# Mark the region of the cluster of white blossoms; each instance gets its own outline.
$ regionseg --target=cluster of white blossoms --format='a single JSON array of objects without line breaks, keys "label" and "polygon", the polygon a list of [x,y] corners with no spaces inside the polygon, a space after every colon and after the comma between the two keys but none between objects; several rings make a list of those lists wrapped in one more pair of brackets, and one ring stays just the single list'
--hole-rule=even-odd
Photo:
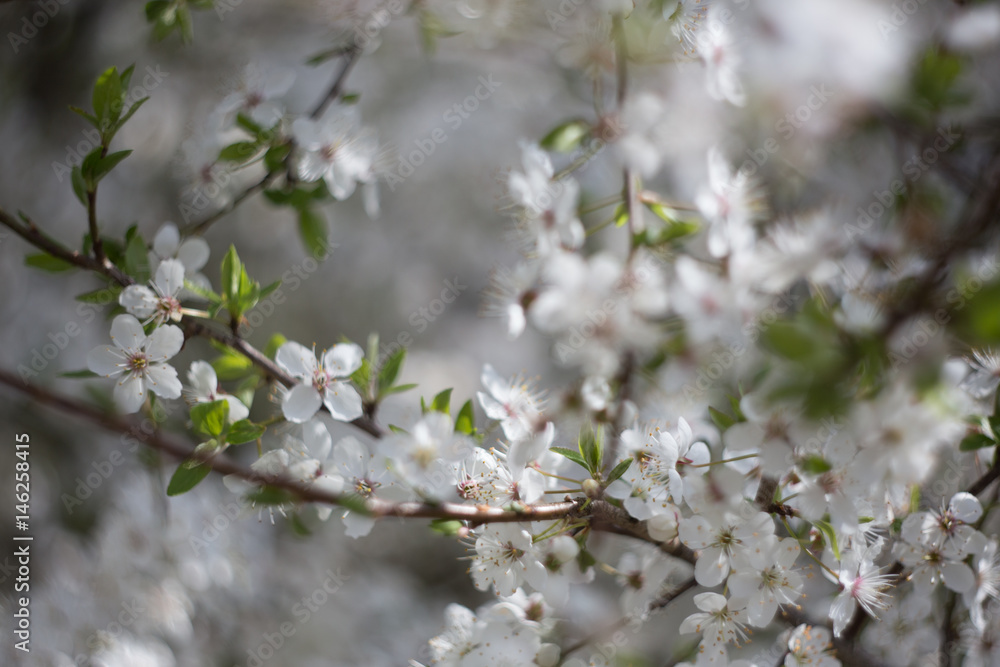
[{"label": "cluster of white blossoms", "polygon": [[[380,400],[414,387],[394,384],[403,354],[379,365],[376,355],[345,339],[324,350],[283,339],[242,366],[251,384],[223,390],[220,367],[199,359],[190,365],[186,389],[169,361],[182,350],[189,316],[213,319],[225,305],[237,332],[242,286],[216,296],[203,273],[209,246],[167,224],[155,237],[149,257],[150,281],[125,287],[107,344],[87,355],[90,371],[115,380],[114,399],[123,413],[139,412],[150,398],[189,400],[193,425],[213,446],[258,442],[258,455],[247,474],[226,475],[225,487],[245,500],[298,512],[308,506],[324,521],[337,511],[350,538],[368,536],[381,515],[434,518],[433,529],[465,543],[472,586],[496,598],[474,611],[454,603],[446,607],[444,631],[429,642],[432,664],[465,667],[586,665],[564,620],[602,574],[615,584],[623,619],[635,631],[678,596],[693,589],[695,610],[678,625],[692,647],[676,660],[694,666],[841,665],[835,650],[864,650],[897,665],[942,648],[935,629],[949,623],[969,665],[1000,665],[1000,556],[985,490],[996,481],[1000,435],[1000,362],[995,352],[951,339],[969,331],[972,342],[996,333],[995,314],[975,320],[964,310],[996,270],[958,227],[958,241],[937,241],[937,216],[961,207],[924,180],[876,192],[878,226],[844,232],[858,217],[824,181],[839,182],[851,161],[821,168],[809,141],[876,120],[863,114],[887,102],[859,69],[869,52],[878,75],[901,61],[939,73],[953,67],[937,49],[915,57],[909,44],[860,48],[845,36],[829,69],[842,118],[819,130],[791,124],[800,108],[791,107],[787,145],[770,136],[740,157],[736,129],[746,109],[789,109],[772,76],[802,77],[788,55],[800,49],[805,67],[823,59],[774,3],[626,2],[561,3],[546,20],[561,40],[555,58],[593,89],[594,118],[560,125],[544,139],[520,143],[520,164],[505,177],[520,255],[514,266],[493,272],[485,312],[501,317],[511,340],[533,329],[550,347],[563,379],[557,388],[482,364],[481,390],[453,415],[450,390],[413,407],[409,423],[378,424]],[[343,201],[360,185],[372,192],[380,170],[378,137],[341,98],[294,118],[281,101],[294,84],[290,71],[253,68],[211,116],[213,135],[195,170],[204,183],[217,183],[220,161],[284,166],[281,196],[300,196],[303,182]],[[708,142],[694,117],[677,124],[663,80],[626,73],[625,55],[645,64],[696,58],[704,68],[705,110],[727,120]],[[487,23],[480,37],[491,44],[514,25],[524,2],[427,2],[453,25]],[[260,477],[312,490],[337,502],[268,501]],[[920,101],[899,114],[915,116],[960,94],[919,80]],[[281,407],[254,423],[244,394],[269,385]],[[784,625],[776,654],[759,660],[745,645]],[[611,161],[613,187],[574,172],[599,159]],[[891,143],[897,153],[917,130],[894,130]],[[215,313],[190,310],[183,303],[211,298]],[[335,441],[330,421],[360,430]],[[592,653],[589,665],[613,665],[613,655]],[[233,280],[258,296],[240,265]],[[587,225],[594,213],[615,206],[610,219]],[[448,32],[422,14],[424,32]],[[822,0],[816,15],[829,18],[835,6]],[[203,415],[213,406],[227,416],[216,423]],[[802,22],[827,44],[828,29]],[[967,233],[979,243],[989,221]],[[671,169],[678,153],[696,157]],[[687,201],[663,195],[675,185]],[[619,83],[614,106],[604,92]]]}]

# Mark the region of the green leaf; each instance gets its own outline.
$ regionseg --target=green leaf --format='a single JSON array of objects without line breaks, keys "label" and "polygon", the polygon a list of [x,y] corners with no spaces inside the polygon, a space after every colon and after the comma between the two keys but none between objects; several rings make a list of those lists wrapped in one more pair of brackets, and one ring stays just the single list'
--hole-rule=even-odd
[{"label": "green leaf", "polygon": [[709,406],[708,409],[710,416],[713,422],[721,432],[725,431],[737,422],[733,418],[713,407]]},{"label": "green leaf", "polygon": [[246,418],[233,424],[230,429],[227,435],[227,441],[231,444],[237,445],[256,440],[262,436],[266,431],[266,427],[261,425],[255,424]]},{"label": "green leaf", "polygon": [[220,381],[230,381],[243,379],[254,371],[253,362],[248,358],[242,354],[233,350],[228,350],[210,363]]},{"label": "green leaf", "polygon": [[307,206],[298,208],[299,234],[306,249],[316,258],[323,258],[328,252],[329,247],[327,238],[328,234],[327,223],[323,216]]},{"label": "green leaf", "polygon": [[213,304],[220,304],[222,300],[221,296],[217,294],[213,291],[195,283],[189,280],[184,280],[184,287],[185,289]]},{"label": "green leaf", "polygon": [[407,435],[409,432],[402,428],[392,424],[388,425],[389,430],[393,433]]},{"label": "green leaf", "polygon": [[94,378],[99,376],[92,371],[85,369],[84,370],[80,370],[61,373],[60,377],[76,379],[81,379]]},{"label": "green leaf", "polygon": [[392,387],[399,373],[406,355],[406,348],[401,348],[389,357],[378,373],[378,381],[379,393],[382,394],[384,390]]},{"label": "green leaf", "polygon": [[833,552],[835,558],[839,561],[841,558],[840,552],[835,531],[831,524],[823,520],[818,520],[813,522],[816,527],[827,537],[827,541]]},{"label": "green leaf", "polygon": [[277,172],[284,168],[286,159],[291,151],[291,145],[286,143],[271,148],[265,153],[264,160],[265,166],[269,172]]},{"label": "green leaf", "polygon": [[382,397],[404,392],[416,388],[418,385],[415,383],[410,383],[408,384],[397,385],[387,389],[382,392]]},{"label": "green leaf", "polygon": [[74,268],[74,266],[68,262],[45,253],[40,253],[26,256],[25,261],[25,265],[53,273],[66,271]]},{"label": "green leaf", "polygon": [[118,164],[132,153],[130,149],[109,154],[103,157],[98,156],[90,165],[86,159],[83,164],[83,176],[86,183],[91,183],[91,189]]},{"label": "green leaf", "polygon": [[79,107],[74,106],[70,104],[69,109],[82,117],[90,123],[96,128],[100,129],[99,122],[97,118],[92,114]]},{"label": "green leaf", "polygon": [[150,278],[150,272],[147,246],[141,237],[137,233],[129,240],[125,249],[123,262],[126,272],[132,276],[140,284],[146,283]]},{"label": "green leaf", "polygon": [[218,400],[211,402],[199,403],[192,407],[190,415],[195,429],[199,432],[212,437],[218,438],[224,432],[229,412],[229,403],[225,400]]},{"label": "green leaf", "polygon": [[153,0],[145,4],[145,13],[147,21],[151,23],[161,20],[166,12],[171,8],[172,3],[168,0]]},{"label": "green leaf", "polygon": [[439,393],[433,398],[429,408],[431,411],[435,411],[450,415],[450,402],[452,391],[451,387]]},{"label": "green leaf", "polygon": [[432,531],[445,536],[455,536],[461,529],[464,525],[463,522],[457,520],[441,519],[433,519],[430,523],[430,527]]},{"label": "green leaf", "polygon": [[959,446],[960,451],[967,452],[994,446],[998,443],[988,436],[982,433],[974,433],[964,438],[961,442]]},{"label": "green leaf", "polygon": [[595,431],[591,422],[587,422],[581,428],[578,442],[579,452],[586,463],[587,469],[593,474],[597,474],[600,469],[603,458],[603,427],[599,425]]},{"label": "green leaf", "polygon": [[87,185],[82,173],[82,170],[80,166],[74,166],[71,172],[71,185],[75,195],[84,207],[88,207],[87,192]]},{"label": "green leaf", "polygon": [[475,432],[473,403],[470,399],[463,405],[456,418],[455,425],[455,431],[472,436]]},{"label": "green leaf", "polygon": [[291,492],[281,488],[268,485],[267,484],[247,495],[251,503],[258,505],[273,506],[284,505],[293,502],[295,498]]},{"label": "green leaf", "polygon": [[242,270],[242,264],[234,245],[231,245],[221,264],[221,279],[222,295],[227,303],[231,303],[237,300]]},{"label": "green leaf", "polygon": [[575,119],[562,123],[554,128],[539,141],[540,148],[551,151],[567,153],[577,149],[591,132],[591,126],[584,120]]},{"label": "green leaf", "polygon": [[251,375],[243,380],[237,387],[233,393],[248,409],[252,407],[256,392],[260,384],[260,378],[255,375]]},{"label": "green leaf", "polygon": [[257,141],[239,141],[222,148],[217,159],[220,161],[239,162],[244,162],[249,160],[255,156],[259,149]]},{"label": "green leaf", "polygon": [[99,305],[107,305],[111,303],[116,303],[117,299],[115,295],[109,287],[105,287],[75,296],[75,300],[85,303]]},{"label": "green leaf", "polygon": [[119,130],[143,105],[150,99],[148,96],[138,100],[133,103],[125,114],[117,123],[115,127],[115,131]]},{"label": "green leaf", "polygon": [[264,349],[264,354],[269,358],[273,360],[275,357],[277,350],[288,340],[285,336],[279,333],[276,333],[272,335]]},{"label": "green leaf", "polygon": [[101,74],[96,83],[93,91],[92,102],[94,113],[99,123],[99,129],[104,132],[111,128],[119,118],[123,107],[124,91],[120,75],[116,67],[111,67]]},{"label": "green leaf", "polygon": [[815,337],[810,335],[805,329],[801,328],[790,322],[774,321],[763,333],[762,340],[775,353],[781,356],[794,361],[806,361],[815,355],[817,342]]},{"label": "green leaf", "polygon": [[588,468],[587,462],[584,459],[579,452],[568,448],[560,447],[553,447],[549,450],[557,453],[576,463],[584,468]]},{"label": "green leaf", "polygon": [[597,559],[585,548],[581,548],[577,555],[577,562],[581,572],[585,572],[597,563]]},{"label": "green leaf", "polygon": [[201,482],[211,471],[211,467],[202,463],[200,464],[194,461],[189,460],[182,463],[176,470],[172,476],[168,484],[167,491],[167,496],[176,496],[191,490]]},{"label": "green leaf", "polygon": [[629,216],[627,208],[625,204],[619,204],[616,208],[614,213],[615,223],[616,227],[621,227],[627,224]]},{"label": "green leaf", "polygon": [[361,366],[350,376],[353,383],[360,389],[363,394],[367,395],[371,380],[371,374],[372,370],[371,363],[367,357],[362,359]]},{"label": "green leaf", "polygon": [[798,465],[803,472],[810,474],[817,475],[827,472],[832,469],[832,465],[821,456],[816,454],[808,454]]},{"label": "green leaf", "polygon": [[605,487],[622,477],[632,464],[633,459],[629,458],[618,463],[612,470],[605,482]]}]

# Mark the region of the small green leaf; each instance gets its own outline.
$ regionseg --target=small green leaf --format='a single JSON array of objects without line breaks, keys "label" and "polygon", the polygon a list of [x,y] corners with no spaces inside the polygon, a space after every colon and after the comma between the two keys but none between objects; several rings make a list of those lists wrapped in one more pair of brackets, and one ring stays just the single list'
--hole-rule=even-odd
[{"label": "small green leaf", "polygon": [[371,513],[367,506],[367,501],[362,495],[350,494],[341,497],[339,500],[339,504],[347,510],[366,516],[370,515]]},{"label": "small green leaf", "polygon": [[217,438],[224,432],[229,412],[229,403],[225,400],[216,400],[216,401],[196,404],[191,410],[190,416],[196,430],[206,435]]},{"label": "small green leaf", "polygon": [[269,172],[277,172],[284,168],[286,159],[291,151],[291,145],[286,143],[271,148],[265,153],[264,160],[265,166]]},{"label": "small green leaf", "polygon": [[248,358],[240,353],[232,350],[229,350],[212,361],[211,364],[219,380],[224,381],[239,380],[254,372],[254,367],[252,361]]},{"label": "small green leaf", "polygon": [[827,472],[832,469],[832,465],[821,456],[816,454],[808,454],[799,464],[799,468],[804,472],[809,474],[818,475]]},{"label": "small green leaf", "polygon": [[389,430],[393,433],[407,435],[409,432],[402,428],[392,424],[388,425]]},{"label": "small green leaf", "polygon": [[185,289],[213,304],[218,304],[222,302],[222,297],[211,290],[185,279],[184,284]]},{"label": "small green leaf", "polygon": [[601,466],[603,457],[603,427],[599,425],[595,431],[591,422],[587,422],[581,428],[578,442],[579,452],[586,463],[587,469],[593,474],[597,474]]},{"label": "small green leaf", "polygon": [[814,524],[827,538],[828,543],[832,550],[835,558],[839,561],[841,558],[836,533],[831,524],[823,520],[818,520],[813,522]]},{"label": "small green leaf", "polygon": [[242,270],[242,264],[234,245],[231,245],[221,264],[221,279],[222,295],[227,303],[231,303],[237,300],[238,296],[238,292]]},{"label": "small green leaf", "polygon": [[106,305],[117,302],[117,298],[110,288],[105,287],[75,296],[75,300],[85,303],[99,305]]},{"label": "small green leaf", "polygon": [[416,388],[418,385],[415,383],[411,383],[407,384],[403,384],[394,386],[387,389],[382,392],[382,397],[404,392]]},{"label": "small green leaf", "polygon": [[115,67],[111,67],[101,74],[96,83],[93,91],[92,102],[94,113],[99,123],[99,128],[103,132],[113,126],[120,116],[123,107],[124,91],[120,75]]},{"label": "small green leaf", "polygon": [[401,348],[388,358],[378,373],[378,385],[380,394],[393,385],[399,373],[406,355],[406,348]]},{"label": "small green leaf", "polygon": [[87,185],[80,166],[74,166],[71,172],[71,185],[75,195],[84,207],[88,207],[87,194]]},{"label": "small green leaf", "polygon": [[585,572],[597,563],[597,559],[585,548],[581,548],[577,555],[577,562],[581,572]]},{"label": "small green leaf", "polygon": [[575,119],[562,123],[554,128],[539,141],[540,148],[551,151],[567,153],[577,149],[586,137],[591,134],[591,126],[584,120]]},{"label": "small green leaf", "polygon": [[329,252],[327,222],[323,216],[307,206],[298,208],[299,226],[300,236],[305,247],[314,257],[321,258]]},{"label": "small green leaf", "polygon": [[622,227],[627,224],[629,216],[628,214],[628,210],[625,204],[619,204],[616,208],[614,213],[615,225],[618,227]]},{"label": "small green leaf", "polygon": [[72,264],[48,254],[41,253],[26,256],[25,261],[25,265],[42,270],[55,273],[69,270],[74,268]]},{"label": "small green leaf", "polygon": [[263,485],[262,487],[254,491],[247,496],[251,503],[258,505],[273,506],[285,505],[293,502],[295,498],[291,492],[281,488],[268,485]]},{"label": "small green leaf", "polygon": [[432,531],[447,537],[456,535],[464,525],[461,521],[445,519],[433,519],[430,523],[430,527]]},{"label": "small green leaf", "polygon": [[455,431],[469,435],[475,434],[474,415],[474,411],[471,399],[463,405],[456,418],[455,425]]},{"label": "small green leaf", "polygon": [[452,391],[451,387],[437,394],[433,399],[430,405],[430,410],[444,413],[445,414],[450,414],[450,402]]},{"label": "small green leaf", "polygon": [[227,441],[231,444],[237,445],[256,440],[262,436],[266,431],[266,427],[261,425],[255,424],[246,418],[233,424],[227,435]]},{"label": "small green leaf", "polygon": [[123,262],[126,272],[133,276],[138,284],[145,284],[150,278],[150,271],[147,246],[141,237],[137,234],[129,240],[125,249]]},{"label": "small green leaf", "polygon": [[273,360],[275,357],[277,350],[288,340],[285,336],[279,333],[276,333],[272,335],[264,349],[264,354],[269,358]]},{"label": "small green leaf", "polygon": [[553,447],[549,450],[561,455],[583,467],[588,468],[587,462],[584,459],[579,452],[568,448],[560,447]]},{"label": "small green leaf", "polygon": [[974,433],[964,438],[959,445],[959,449],[964,452],[973,451],[983,448],[995,446],[998,443],[988,436],[982,433]]},{"label": "small green leaf", "polygon": [[616,465],[608,476],[605,482],[605,486],[609,485],[624,475],[631,465],[634,459],[629,458],[620,462]]},{"label": "small green leaf", "polygon": [[191,490],[205,478],[211,471],[211,467],[207,465],[189,460],[180,464],[172,476],[168,484],[167,491],[167,496],[176,496]]},{"label": "small green leaf", "polygon": [[248,161],[255,156],[259,149],[257,142],[253,141],[240,141],[229,145],[220,150],[218,161],[243,162]]},{"label": "small green leaf", "polygon": [[733,418],[713,407],[709,406],[708,411],[713,422],[722,433],[732,426],[736,422]]}]

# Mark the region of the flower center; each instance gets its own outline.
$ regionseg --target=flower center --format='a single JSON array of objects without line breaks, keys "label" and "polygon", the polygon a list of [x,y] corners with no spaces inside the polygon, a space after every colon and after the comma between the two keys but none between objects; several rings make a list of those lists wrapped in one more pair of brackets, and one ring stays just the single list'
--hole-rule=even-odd
[{"label": "flower center", "polygon": [[365,498],[369,498],[380,485],[379,483],[370,481],[362,478],[355,478],[354,489],[357,494]]},{"label": "flower center", "polygon": [[132,354],[128,359],[127,367],[130,372],[135,375],[144,375],[148,369],[150,364],[145,352],[140,351]]}]

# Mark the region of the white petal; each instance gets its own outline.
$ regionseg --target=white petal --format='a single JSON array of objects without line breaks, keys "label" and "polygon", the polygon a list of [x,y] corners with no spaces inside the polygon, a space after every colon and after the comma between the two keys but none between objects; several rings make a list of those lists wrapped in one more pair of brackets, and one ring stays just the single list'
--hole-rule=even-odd
[{"label": "white petal", "polygon": [[104,377],[108,377],[119,374],[125,370],[127,364],[126,360],[121,351],[120,348],[112,346],[100,346],[91,350],[87,356],[87,366],[93,372]]},{"label": "white petal", "polygon": [[343,421],[352,421],[362,416],[363,412],[361,395],[350,385],[343,382],[331,382],[327,387],[323,397],[323,402],[334,418]]},{"label": "white petal", "polygon": [[124,413],[129,414],[137,412],[143,404],[145,397],[145,391],[144,382],[141,377],[129,375],[123,378],[116,384],[113,394],[115,402],[119,409]]},{"label": "white petal", "polygon": [[966,492],[961,492],[954,495],[949,503],[949,507],[957,518],[966,523],[974,523],[982,516],[983,510],[981,503],[976,496]]},{"label": "white petal", "polygon": [[212,365],[205,361],[199,360],[192,363],[187,374],[188,381],[197,396],[205,398],[211,398],[216,392],[218,388],[218,383],[217,376]]},{"label": "white petal", "polygon": [[178,261],[173,259],[167,259],[162,262],[156,271],[155,283],[157,287],[164,296],[175,296],[183,288],[185,269],[185,265]]},{"label": "white petal", "polygon": [[277,364],[288,373],[299,378],[306,378],[311,381],[314,373],[317,368],[317,364],[314,352],[297,342],[290,341],[285,343],[278,349],[275,359]]},{"label": "white petal", "polygon": [[288,420],[297,423],[304,423],[313,417],[319,409],[323,401],[318,391],[312,385],[300,384],[293,387],[286,393],[282,405],[283,414]]},{"label": "white petal", "polygon": [[358,345],[351,343],[343,343],[335,345],[323,355],[323,369],[333,377],[348,377],[362,366],[363,352]]},{"label": "white petal", "polygon": [[205,266],[210,256],[210,250],[207,242],[200,238],[195,237],[187,239],[182,243],[177,251],[176,256],[184,268],[186,272],[196,272]]},{"label": "white petal", "polygon": [[971,569],[967,564],[960,562],[952,562],[945,565],[942,569],[942,577],[945,584],[949,589],[958,593],[963,593],[971,589],[975,583],[975,578]]},{"label": "white petal", "polygon": [[119,304],[127,310],[132,315],[138,318],[148,318],[155,312],[158,300],[154,292],[147,287],[140,285],[130,285],[122,291],[119,297]]},{"label": "white petal", "polygon": [[140,349],[146,338],[143,328],[139,321],[131,315],[124,315],[119,315],[113,320],[111,328],[111,338],[116,345],[124,349],[135,350]]},{"label": "white petal", "polygon": [[311,456],[321,461],[326,460],[332,448],[332,439],[328,430],[324,424],[318,420],[313,420],[306,423],[302,426],[304,442]]},{"label": "white petal", "polygon": [[227,394],[221,397],[229,403],[228,421],[232,423],[246,419],[249,414],[249,410],[237,397]]},{"label": "white petal", "polygon": [[694,596],[693,600],[698,608],[706,612],[718,612],[725,608],[727,603],[724,596],[720,594],[712,592],[706,592]]},{"label": "white petal", "polygon": [[154,238],[153,243],[153,251],[158,257],[163,258],[174,257],[177,253],[179,242],[179,232],[177,227],[172,223],[166,223],[158,232]]},{"label": "white petal", "polygon": [[703,586],[710,587],[716,586],[726,579],[730,569],[729,559],[725,552],[719,547],[710,547],[703,550],[695,566],[695,577],[697,582]]},{"label": "white petal", "polygon": [[164,361],[173,357],[179,352],[184,342],[184,336],[182,330],[178,327],[171,325],[166,325],[158,328],[153,331],[149,338],[145,349],[151,361],[156,362]]},{"label": "white petal", "polygon": [[182,391],[182,386],[175,369],[171,366],[167,364],[153,364],[148,367],[146,384],[148,389],[163,398],[170,399],[179,398]]}]

